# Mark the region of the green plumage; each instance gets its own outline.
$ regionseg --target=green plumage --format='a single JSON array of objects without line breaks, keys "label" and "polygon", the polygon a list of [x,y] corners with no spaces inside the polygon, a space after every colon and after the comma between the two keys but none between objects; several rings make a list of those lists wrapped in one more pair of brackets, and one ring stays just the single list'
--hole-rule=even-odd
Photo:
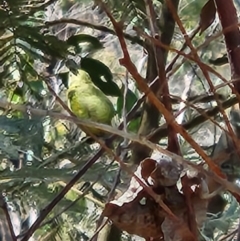
[{"label": "green plumage", "polygon": [[[91,80],[89,75],[83,70],[79,70],[78,75],[70,74],[69,79],[69,87],[67,95],[68,97],[68,103],[69,107],[76,116],[83,119],[86,119],[100,123],[105,124],[111,125],[111,122],[115,114],[115,111],[113,105],[110,100],[106,97],[102,91],[96,87],[94,85]],[[104,136],[106,133],[100,130],[93,128],[88,128],[92,133],[98,136]]]}]

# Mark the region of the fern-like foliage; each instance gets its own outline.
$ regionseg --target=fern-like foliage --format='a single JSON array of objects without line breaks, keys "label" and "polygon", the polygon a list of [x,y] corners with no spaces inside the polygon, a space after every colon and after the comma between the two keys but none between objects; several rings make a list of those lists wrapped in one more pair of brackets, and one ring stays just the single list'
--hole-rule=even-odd
[{"label": "fern-like foliage", "polygon": [[[80,13],[85,9],[75,5],[68,11],[62,9],[62,2],[50,0],[35,0],[31,1],[23,0],[8,0],[0,2],[0,96],[2,100],[7,100],[19,104],[28,104],[36,108],[52,108],[57,111],[64,111],[62,107],[56,105],[57,101],[48,98],[52,97],[46,85],[46,81],[54,80],[47,77],[47,66],[53,67],[51,74],[56,75],[57,80],[59,72],[54,72],[55,64],[62,61],[64,65],[71,69],[71,62],[69,56],[80,56],[82,63],[82,67],[94,74],[98,87],[118,95],[119,90],[113,79],[111,72],[101,62],[91,58],[92,54],[103,47],[100,41],[89,33],[82,33],[80,26],[65,24],[60,24],[49,27],[45,22],[63,18],[78,18]],[[55,120],[45,117],[36,117],[28,113],[22,113],[10,110],[8,111],[2,110],[0,114],[0,131],[1,168],[0,187],[5,193],[9,207],[12,207],[12,215],[19,221],[15,235],[21,238],[34,221],[28,222],[31,218],[31,208],[34,207],[37,213],[41,213],[41,209],[45,207],[59,192],[63,186],[96,152],[92,147],[79,141],[79,135],[78,130],[75,126],[60,120]],[[114,180],[117,164],[109,166],[110,161],[102,156],[100,163],[95,164],[71,191],[63,198],[37,231],[35,235],[36,240],[73,240],[88,239],[88,235],[93,235],[99,212],[98,206],[105,202],[110,185]],[[54,91],[65,101],[65,79],[61,76],[62,84],[56,83],[51,83]],[[83,197],[79,198],[79,191],[84,182],[97,183],[89,189],[90,199]],[[136,12],[140,19],[143,15],[140,5],[136,2],[130,4],[130,12]],[[107,89],[105,82],[99,77],[104,75],[108,83]],[[1,226],[8,228],[5,221]],[[119,3],[123,9],[126,3]],[[4,215],[0,217],[4,221]]]},{"label": "fern-like foliage", "polygon": [[0,12],[1,29],[0,50],[1,81],[0,86],[8,89],[7,97],[12,98],[16,93],[26,100],[28,96],[24,95],[29,92],[37,92],[41,84],[38,72],[35,67],[37,61],[45,62],[46,63],[50,61],[50,56],[55,56],[58,58],[63,58],[67,56],[68,48],[67,44],[63,41],[59,40],[56,36],[52,35],[44,31],[44,9],[55,1],[43,1],[39,0],[33,1],[9,1],[2,1]]},{"label": "fern-like foliage", "polygon": [[[95,37],[81,31],[81,27],[64,24],[60,24],[49,27],[46,22],[66,17],[71,18],[78,14],[80,8],[74,7],[67,12],[62,7],[63,2],[50,0],[35,0],[31,1],[23,0],[9,0],[0,2],[0,101],[6,100],[13,103],[22,104],[27,104],[34,108],[49,109],[65,113],[63,109],[52,96],[46,85],[51,85],[58,96],[66,102],[64,73],[55,72],[56,63],[62,62],[68,73],[69,69],[76,68],[74,62],[76,56],[85,61],[90,61],[93,66],[98,87],[102,88],[104,82],[99,76],[105,76],[112,87],[112,93],[119,94],[119,89],[113,81],[111,71],[99,61],[92,58],[92,54],[103,47],[102,43]],[[35,220],[31,218],[31,211],[33,206],[37,214],[57,195],[62,188],[73,176],[97,151],[86,143],[79,141],[81,133],[75,125],[61,120],[53,120],[48,117],[34,116],[30,113],[26,113],[10,110],[0,110],[0,187],[6,196],[6,200],[13,216],[19,221],[15,235],[21,239]],[[38,229],[35,235],[36,240],[72,240],[88,238],[82,227],[91,228],[87,235],[93,234],[97,217],[96,205],[102,205],[106,198],[106,192],[109,188],[109,184],[114,180],[117,165],[109,167],[109,160],[104,158],[92,168],[60,202]],[[89,189],[91,198],[79,197],[81,186],[85,183],[98,183]],[[5,222],[0,224],[1,228],[5,227],[9,226]],[[0,219],[5,220],[4,214],[1,214]],[[69,56],[73,57],[73,61],[69,60]],[[93,69],[86,68],[87,72]],[[96,177],[96,173],[102,174]]]}]

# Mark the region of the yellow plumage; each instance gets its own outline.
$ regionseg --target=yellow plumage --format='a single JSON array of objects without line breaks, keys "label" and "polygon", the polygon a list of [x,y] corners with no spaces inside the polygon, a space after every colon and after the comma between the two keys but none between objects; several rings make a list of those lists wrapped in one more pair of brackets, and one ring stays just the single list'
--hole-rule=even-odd
[{"label": "yellow plumage", "polygon": [[[69,86],[67,94],[69,107],[76,116],[82,119],[85,119],[97,122],[99,123],[111,125],[111,122],[115,114],[115,111],[113,105],[109,99],[104,95],[104,93],[93,84],[90,77],[87,72],[83,71],[84,70],[79,70],[78,75],[70,74],[69,79]],[[106,133],[100,130],[93,128],[88,128],[94,135],[102,137],[106,135]]]}]

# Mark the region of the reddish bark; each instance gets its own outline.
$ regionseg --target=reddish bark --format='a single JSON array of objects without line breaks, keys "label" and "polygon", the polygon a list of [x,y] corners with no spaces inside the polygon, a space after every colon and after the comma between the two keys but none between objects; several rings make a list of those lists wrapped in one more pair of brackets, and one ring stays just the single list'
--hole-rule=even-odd
[{"label": "reddish bark", "polygon": [[225,39],[227,50],[229,61],[231,68],[231,72],[232,78],[237,81],[234,81],[234,86],[237,92],[240,93],[240,66],[239,62],[240,58],[240,33],[238,25],[238,19],[236,9],[234,5],[233,0],[214,0],[217,10],[222,26],[223,30],[231,26],[231,30],[223,33]]}]

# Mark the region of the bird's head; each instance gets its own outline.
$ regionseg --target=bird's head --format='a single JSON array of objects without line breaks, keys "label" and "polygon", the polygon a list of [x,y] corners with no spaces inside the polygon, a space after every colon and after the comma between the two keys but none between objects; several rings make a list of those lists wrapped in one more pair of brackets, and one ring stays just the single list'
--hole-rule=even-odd
[{"label": "bird's head", "polygon": [[73,88],[81,86],[83,84],[92,84],[91,78],[90,77],[88,73],[83,70],[78,70],[78,73],[75,75],[74,73],[70,73],[69,76],[69,81],[68,86],[69,88]]}]

